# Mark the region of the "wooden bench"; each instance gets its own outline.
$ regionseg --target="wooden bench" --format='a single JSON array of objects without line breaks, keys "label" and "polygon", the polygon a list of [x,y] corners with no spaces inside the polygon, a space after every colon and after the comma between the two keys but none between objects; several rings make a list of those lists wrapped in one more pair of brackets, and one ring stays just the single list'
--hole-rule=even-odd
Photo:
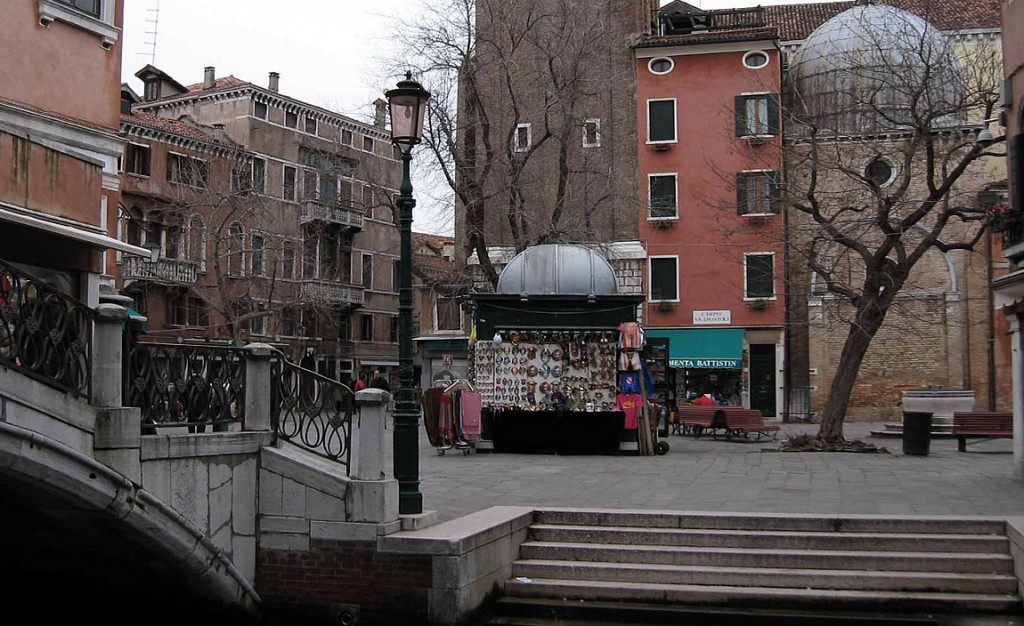
[{"label": "wooden bench", "polygon": [[720,411],[725,415],[727,426],[727,437],[737,436],[747,438],[751,434],[757,434],[757,440],[764,436],[775,440],[781,428],[778,424],[765,422],[762,413],[755,409],[746,409],[739,407],[721,407]]},{"label": "wooden bench", "polygon": [[716,407],[685,405],[678,405],[677,410],[677,424],[681,430],[681,434],[692,434],[697,438],[706,431],[714,434],[719,430],[724,430],[726,426],[723,419],[716,420],[716,412],[721,407]]},{"label": "wooden bench", "polygon": [[975,412],[954,412],[953,417],[952,435],[958,439],[958,450],[962,452],[966,451],[966,441],[967,437],[988,438],[1013,438],[1013,417],[1011,412],[973,411]]}]

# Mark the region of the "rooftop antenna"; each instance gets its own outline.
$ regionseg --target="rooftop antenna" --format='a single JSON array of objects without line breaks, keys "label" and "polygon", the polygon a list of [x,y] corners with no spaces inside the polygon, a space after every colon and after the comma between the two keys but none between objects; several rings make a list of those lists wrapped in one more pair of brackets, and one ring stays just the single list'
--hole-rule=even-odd
[{"label": "rooftop antenna", "polygon": [[150,65],[155,65],[158,28],[159,14],[159,8],[160,0],[155,0],[155,7],[147,9],[148,16],[145,21],[147,25],[147,29],[144,34],[153,38],[149,41],[143,43],[150,48],[149,52],[142,52],[136,54],[146,55],[150,55]]}]

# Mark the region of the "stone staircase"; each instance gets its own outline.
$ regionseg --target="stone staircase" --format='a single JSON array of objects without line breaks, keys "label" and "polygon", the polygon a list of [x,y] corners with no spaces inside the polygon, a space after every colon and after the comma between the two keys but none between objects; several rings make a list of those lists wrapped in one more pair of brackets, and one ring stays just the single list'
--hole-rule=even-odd
[{"label": "stone staircase", "polygon": [[945,624],[923,614],[1020,615],[1021,603],[1004,521],[983,518],[967,519],[896,517],[674,513],[658,512],[538,510],[490,623],[530,625],[587,623],[704,624]]}]

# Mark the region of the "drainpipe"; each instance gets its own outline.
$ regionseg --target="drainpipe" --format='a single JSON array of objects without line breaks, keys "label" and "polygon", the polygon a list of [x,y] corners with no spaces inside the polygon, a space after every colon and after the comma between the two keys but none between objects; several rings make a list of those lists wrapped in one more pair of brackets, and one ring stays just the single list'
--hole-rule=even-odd
[{"label": "drainpipe", "polygon": [[993,279],[993,262],[992,258],[993,248],[991,233],[986,233],[986,288],[987,300],[986,304],[988,315],[987,358],[987,374],[988,410],[996,411],[996,374],[994,350],[995,346],[995,314],[992,285]]}]

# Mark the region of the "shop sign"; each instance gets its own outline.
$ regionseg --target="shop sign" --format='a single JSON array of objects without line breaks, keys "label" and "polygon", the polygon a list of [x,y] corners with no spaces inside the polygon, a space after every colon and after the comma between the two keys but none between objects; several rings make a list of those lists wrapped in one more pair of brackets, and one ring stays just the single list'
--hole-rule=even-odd
[{"label": "shop sign", "polygon": [[444,354],[443,357],[443,363],[446,365],[452,365],[453,361],[453,356],[450,354]]},{"label": "shop sign", "polygon": [[693,313],[693,325],[706,325],[731,324],[731,310],[695,310]]},{"label": "shop sign", "polygon": [[713,358],[686,358],[682,359],[669,359],[669,366],[678,369],[694,369],[698,368],[709,369],[741,369],[741,359]]}]

